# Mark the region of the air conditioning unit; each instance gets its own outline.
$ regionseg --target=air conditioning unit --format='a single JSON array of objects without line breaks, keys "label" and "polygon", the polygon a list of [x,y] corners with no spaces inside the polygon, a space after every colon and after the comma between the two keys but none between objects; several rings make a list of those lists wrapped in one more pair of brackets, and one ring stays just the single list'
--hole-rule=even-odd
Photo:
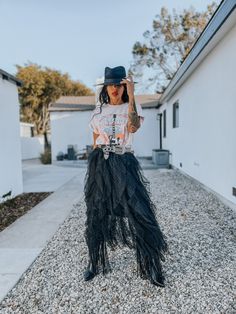
[{"label": "air conditioning unit", "polygon": [[67,145],[67,148],[68,160],[76,160],[75,151],[74,146],[72,145]]},{"label": "air conditioning unit", "polygon": [[170,156],[169,150],[159,149],[153,149],[152,152],[152,162],[159,168],[170,168],[169,159],[169,154]]}]

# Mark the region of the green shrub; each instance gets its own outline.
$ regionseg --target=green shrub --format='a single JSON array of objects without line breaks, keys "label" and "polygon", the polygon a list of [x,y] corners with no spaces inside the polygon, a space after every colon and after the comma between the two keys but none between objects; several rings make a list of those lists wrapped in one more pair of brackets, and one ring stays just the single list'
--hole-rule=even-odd
[{"label": "green shrub", "polygon": [[49,148],[45,149],[44,153],[41,153],[40,155],[40,159],[43,164],[51,164],[51,150],[52,149]]}]

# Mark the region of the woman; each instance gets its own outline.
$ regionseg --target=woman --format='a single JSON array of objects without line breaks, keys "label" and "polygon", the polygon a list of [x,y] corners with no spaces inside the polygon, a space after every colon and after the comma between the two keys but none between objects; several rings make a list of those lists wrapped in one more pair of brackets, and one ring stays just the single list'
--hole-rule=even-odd
[{"label": "woman", "polygon": [[86,213],[87,217],[85,235],[89,256],[89,264],[84,276],[85,281],[90,280],[99,273],[101,267],[103,275],[111,270],[108,257],[107,246],[114,250],[117,245],[125,245],[135,250],[137,259],[137,270],[140,276],[149,280],[153,284],[164,287],[164,278],[162,271],[161,260],[165,261],[164,254],[168,249],[165,236],[160,229],[155,216],[155,206],[150,198],[149,182],[143,174],[139,163],[132,152],[132,145],[133,135],[140,127],[144,119],[141,106],[135,103],[134,92],[134,83],[131,76],[126,77],[125,67],[119,66],[114,68],[105,67],[105,79],[99,97],[100,106],[97,106],[93,112],[90,125],[93,131],[94,143],[94,149],[89,156],[84,190],[87,209]]}]

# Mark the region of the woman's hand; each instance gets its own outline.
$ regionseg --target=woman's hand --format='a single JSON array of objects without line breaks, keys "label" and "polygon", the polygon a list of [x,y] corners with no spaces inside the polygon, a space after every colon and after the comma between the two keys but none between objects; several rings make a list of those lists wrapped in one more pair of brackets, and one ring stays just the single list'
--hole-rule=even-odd
[{"label": "woman's hand", "polygon": [[122,84],[126,84],[127,88],[127,93],[129,97],[129,101],[130,100],[134,99],[134,84],[132,76],[129,76],[127,77],[121,80],[123,81],[119,82]]}]

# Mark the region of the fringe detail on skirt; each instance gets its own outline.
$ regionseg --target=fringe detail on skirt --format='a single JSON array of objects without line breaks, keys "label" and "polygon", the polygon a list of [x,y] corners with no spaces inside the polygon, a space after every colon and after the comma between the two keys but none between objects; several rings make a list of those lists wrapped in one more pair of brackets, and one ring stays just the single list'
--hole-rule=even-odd
[{"label": "fringe detail on skirt", "polygon": [[127,246],[136,251],[137,263],[137,270],[140,276],[151,281],[164,281],[161,262],[165,260],[164,254],[168,249],[165,235],[161,231],[155,215],[155,206],[150,197],[150,183],[145,177],[138,161],[131,152],[127,152],[121,155],[110,152],[108,159],[104,159],[102,148],[95,148],[89,156],[87,172],[85,177],[84,186],[85,201],[87,209],[86,212],[87,217],[86,222],[85,237],[88,248],[89,257],[93,272],[98,273],[101,266],[103,275],[111,270],[108,257],[107,246],[114,250],[118,246]]}]

